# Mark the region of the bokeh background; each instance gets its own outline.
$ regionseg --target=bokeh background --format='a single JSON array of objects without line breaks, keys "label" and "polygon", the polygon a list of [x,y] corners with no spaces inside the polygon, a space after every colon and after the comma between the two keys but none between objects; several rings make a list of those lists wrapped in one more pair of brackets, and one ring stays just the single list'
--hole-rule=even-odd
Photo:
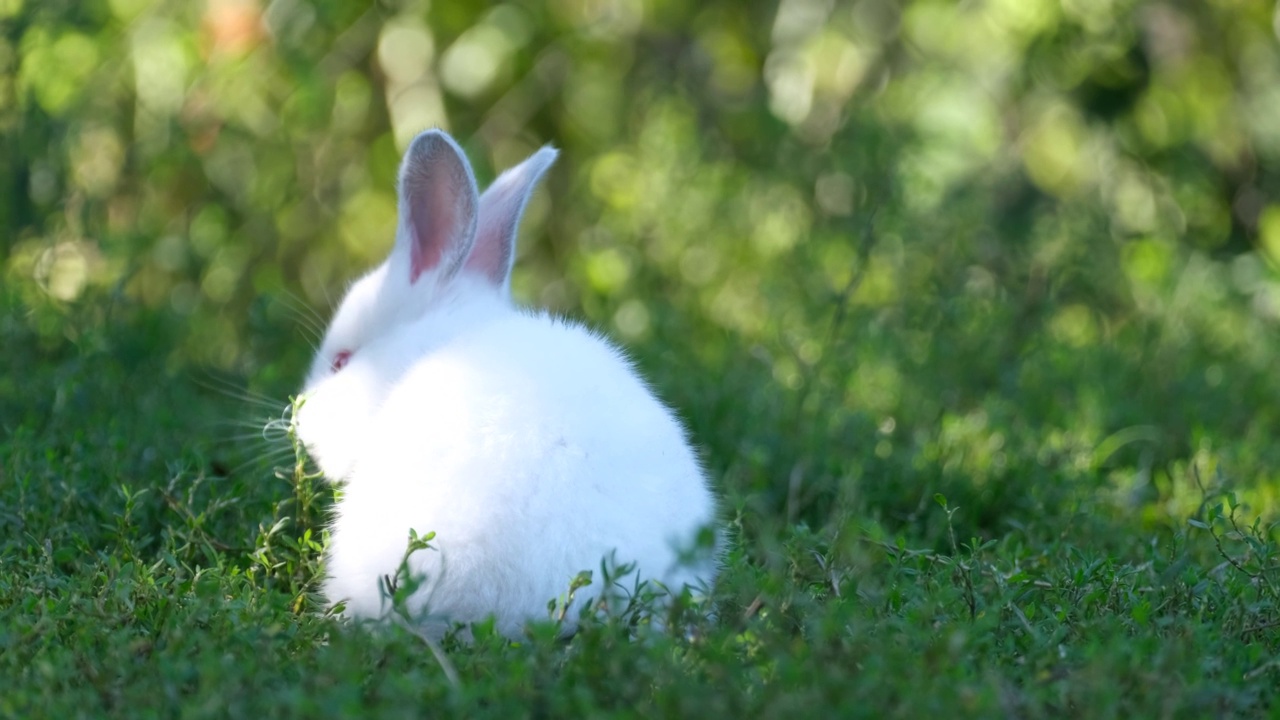
[{"label": "bokeh background", "polygon": [[749,536],[782,524],[830,525],[851,514],[934,535],[923,523],[937,491],[968,509],[966,529],[981,533],[1093,497],[1119,516],[1158,519],[1185,513],[1203,497],[1195,483],[1232,483],[1260,510],[1275,508],[1280,412],[1280,13],[1263,0],[987,0],[974,2],[861,0],[516,0],[502,4],[403,0],[0,0],[0,269],[8,324],[26,327],[34,352],[119,343],[118,324],[156,328],[128,351],[162,360],[175,379],[213,368],[283,401],[309,359],[299,305],[325,313],[346,282],[382,257],[392,242],[398,155],[417,130],[446,127],[466,148],[483,183],[546,142],[563,152],[526,216],[514,281],[517,298],[583,319],[623,341],[690,426],[740,528]]}]

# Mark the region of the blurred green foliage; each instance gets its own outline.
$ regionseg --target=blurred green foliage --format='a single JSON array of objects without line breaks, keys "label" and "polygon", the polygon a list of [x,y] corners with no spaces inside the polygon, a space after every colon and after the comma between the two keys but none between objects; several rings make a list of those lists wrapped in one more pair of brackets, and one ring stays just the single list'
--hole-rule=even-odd
[{"label": "blurred green foliage", "polygon": [[1280,452],[1267,442],[1278,422],[1277,323],[1280,318],[1280,17],[1266,1],[988,0],[983,2],[570,0],[502,3],[317,0],[0,0],[0,269],[40,337],[74,336],[71,310],[128,308],[147,307],[181,325],[169,361],[235,369],[283,396],[308,354],[290,306],[327,306],[346,281],[382,257],[393,238],[395,164],[412,134],[433,124],[452,130],[472,156],[483,181],[547,141],[564,153],[530,210],[514,281],[518,298],[585,317],[626,342],[690,421],[717,477],[787,520],[821,521],[834,508],[865,505],[909,521],[935,488],[983,497],[982,507],[1016,507],[1026,482],[1061,485],[1121,467],[1125,488],[1183,476],[1189,463],[1227,461],[1267,506]]}]

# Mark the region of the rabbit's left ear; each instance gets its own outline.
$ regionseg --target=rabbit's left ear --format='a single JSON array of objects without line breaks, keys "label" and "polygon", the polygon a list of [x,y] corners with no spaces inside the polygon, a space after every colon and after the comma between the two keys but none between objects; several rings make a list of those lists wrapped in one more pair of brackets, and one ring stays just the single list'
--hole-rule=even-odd
[{"label": "rabbit's left ear", "polygon": [[476,238],[464,267],[469,271],[475,272],[503,291],[508,291],[510,274],[515,254],[515,240],[522,214],[536,184],[556,159],[558,152],[549,146],[545,146],[520,164],[503,172],[481,196]]}]

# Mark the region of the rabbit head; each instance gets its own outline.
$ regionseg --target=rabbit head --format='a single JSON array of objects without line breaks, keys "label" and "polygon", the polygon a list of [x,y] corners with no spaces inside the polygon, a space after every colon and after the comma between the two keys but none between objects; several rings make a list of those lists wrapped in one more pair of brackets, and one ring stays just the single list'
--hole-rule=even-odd
[{"label": "rabbit head", "polygon": [[[480,196],[471,166],[454,140],[440,130],[429,130],[417,136],[407,150],[399,172],[398,187],[399,216],[394,247],[381,265],[353,283],[336,311],[307,376],[298,420],[299,434],[325,475],[333,481],[348,479],[363,441],[359,432],[401,374],[434,342],[442,341],[459,318],[510,306],[509,283],[519,219],[537,182],[554,161],[558,152],[547,146],[503,174]],[[402,330],[407,324],[419,325],[409,337]]]}]

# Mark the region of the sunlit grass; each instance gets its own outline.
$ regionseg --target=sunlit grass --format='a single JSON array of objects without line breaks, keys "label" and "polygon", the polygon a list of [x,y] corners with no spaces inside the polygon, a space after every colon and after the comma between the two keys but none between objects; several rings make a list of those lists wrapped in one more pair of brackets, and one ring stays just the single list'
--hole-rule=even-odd
[{"label": "sunlit grass", "polygon": [[[680,602],[659,607],[641,594],[620,607],[587,609],[576,635],[563,638],[564,613],[582,611],[573,582],[520,642],[503,639],[486,622],[440,638],[421,632],[405,602],[419,580],[407,575],[387,579],[388,601],[401,621],[370,626],[340,620],[315,599],[330,486],[317,483],[285,415],[251,448],[222,443],[212,421],[246,409],[164,371],[157,351],[177,331],[121,308],[120,322],[107,329],[88,327],[79,342],[36,340],[35,320],[6,315],[4,378],[21,372],[24,382],[0,384],[5,438],[0,444],[0,551],[1,714],[16,716],[128,716],[181,709],[194,715],[392,715],[424,713],[503,717],[531,712],[718,717],[811,714],[989,716],[1002,713],[1112,717],[1260,713],[1275,700],[1280,613],[1277,537],[1266,489],[1234,474],[1266,438],[1250,437],[1161,466],[1144,447],[1161,439],[1136,431],[1092,445],[1013,420],[1000,405],[933,425],[902,412],[890,423],[843,426],[847,443],[830,445],[818,434],[841,426],[803,422],[783,432],[768,413],[741,419],[734,438],[722,438],[701,421],[713,407],[688,407],[695,436],[704,438],[725,500],[730,546],[710,611]],[[743,396],[706,396],[739,408],[767,402],[775,386],[757,385]],[[770,455],[733,462],[734,443],[770,437]],[[678,390],[680,374],[643,357],[662,387]],[[426,528],[406,541],[406,552],[430,551]],[[281,466],[242,459],[283,449]],[[1074,380],[1102,382],[1082,363]],[[643,620],[655,611],[664,631]]]}]

